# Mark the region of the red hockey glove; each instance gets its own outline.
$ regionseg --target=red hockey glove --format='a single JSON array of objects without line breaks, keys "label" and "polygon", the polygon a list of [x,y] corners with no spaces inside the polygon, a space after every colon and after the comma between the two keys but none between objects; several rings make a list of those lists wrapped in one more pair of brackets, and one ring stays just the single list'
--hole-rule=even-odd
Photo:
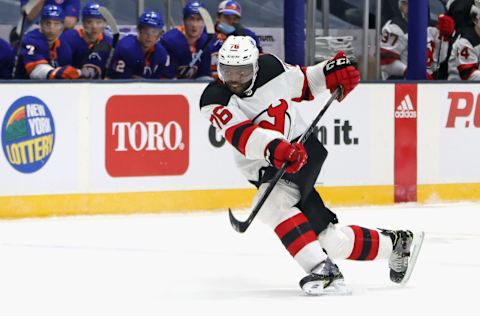
[{"label": "red hockey glove", "polygon": [[329,89],[332,94],[337,87],[341,86],[343,91],[337,99],[339,101],[343,100],[358,84],[360,80],[360,74],[358,70],[352,65],[350,60],[348,59],[343,51],[341,51],[336,54],[334,58],[328,61],[323,70],[325,75],[327,88]]},{"label": "red hockey glove", "polygon": [[455,24],[454,20],[450,16],[442,14],[438,16],[438,18],[437,27],[443,40],[446,41],[450,40],[455,30]]},{"label": "red hockey glove", "polygon": [[266,149],[266,157],[267,161],[278,169],[280,169],[284,163],[287,163],[286,173],[295,173],[299,171],[306,163],[308,158],[307,153],[303,145],[299,143],[294,143],[292,144],[287,141],[280,139],[276,139],[269,143]]},{"label": "red hockey glove", "polygon": [[77,79],[80,77],[81,71],[71,66],[61,66],[63,67],[58,67],[54,69],[49,72],[48,77],[50,79]]}]

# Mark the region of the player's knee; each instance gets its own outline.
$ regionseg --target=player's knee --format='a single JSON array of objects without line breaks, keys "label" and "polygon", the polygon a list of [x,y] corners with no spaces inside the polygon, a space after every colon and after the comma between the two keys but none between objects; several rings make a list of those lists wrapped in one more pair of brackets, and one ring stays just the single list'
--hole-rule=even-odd
[{"label": "player's knee", "polygon": [[[266,200],[258,214],[259,219],[270,226],[275,227],[284,220],[292,215],[292,212],[298,214],[299,210],[293,207],[299,202],[300,196],[297,189],[283,183],[279,182],[274,188],[269,196]],[[267,185],[262,185],[258,193],[254,202],[256,206],[259,197],[263,195]]]},{"label": "player's knee", "polygon": [[336,225],[331,224],[320,234],[319,234],[318,238],[322,246],[327,252],[330,257],[336,259],[344,259],[348,257],[351,253],[353,248],[354,235],[352,230],[348,227],[339,227]]}]

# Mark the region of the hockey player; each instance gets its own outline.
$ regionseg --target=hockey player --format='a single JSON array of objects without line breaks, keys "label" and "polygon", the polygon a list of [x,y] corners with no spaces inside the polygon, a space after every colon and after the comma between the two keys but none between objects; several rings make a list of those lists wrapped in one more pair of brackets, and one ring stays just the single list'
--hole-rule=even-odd
[{"label": "hockey player", "polygon": [[287,163],[286,175],[276,184],[257,217],[273,229],[289,252],[307,274],[300,282],[301,288],[308,294],[316,295],[331,294],[348,294],[342,274],[332,259],[370,260],[385,258],[390,258],[390,279],[397,283],[406,282],[413,268],[423,236],[403,230],[396,231],[369,229],[357,226],[339,227],[336,215],[325,206],[314,185],[327,154],[326,150],[316,137],[311,137],[302,145],[295,142],[307,127],[295,108],[304,100],[311,100],[327,89],[331,92],[341,86],[342,92],[337,100],[341,101],[359,84],[360,76],[343,52],[338,53],[334,58],[310,67],[302,67],[286,64],[273,55],[265,54],[260,56],[254,40],[250,37],[230,36],[220,48],[218,66],[220,80],[210,83],[203,92],[200,101],[200,111],[211,124],[215,126],[235,149],[235,162],[246,178],[258,188],[257,200],[264,191],[273,175],[283,164]]},{"label": "hockey player", "polygon": [[35,4],[35,0],[20,0],[20,8],[22,12],[29,3],[34,3],[34,6],[30,9],[28,14],[20,19],[16,26],[11,30],[9,38],[11,45],[16,49],[19,43],[20,39],[21,26],[23,21],[24,33],[34,29],[39,21],[39,16],[43,7],[50,4],[60,7],[65,16],[64,21],[64,29],[73,29],[78,20],[80,5],[80,0],[38,0]]},{"label": "hockey player", "polygon": [[138,18],[137,31],[137,36],[133,35],[127,35],[118,42],[113,58],[109,77],[113,79],[140,79],[144,78],[151,79],[170,77],[169,70],[169,56],[166,50],[158,41],[163,33],[164,23],[161,14],[151,10],[147,10]]},{"label": "hockey player", "polygon": [[[401,15],[394,18],[386,23],[382,29],[382,37],[380,46],[382,79],[404,79],[407,67],[408,43],[408,0],[399,0],[398,3]],[[432,79],[434,72],[438,70],[440,64],[446,60],[450,42],[455,30],[455,24],[451,17],[444,15],[440,15],[438,19],[437,27],[428,27],[427,32],[427,79]]]},{"label": "hockey player", "polygon": [[242,15],[241,5],[237,1],[231,0],[225,0],[220,3],[217,10],[215,30],[216,30],[216,40],[214,41],[211,59],[211,65],[212,75],[214,78],[218,78],[217,69],[218,52],[226,38],[231,35],[240,36],[251,36],[255,41],[260,53],[263,53],[258,36],[251,30],[242,26],[240,22]]},{"label": "hockey player", "polygon": [[[204,23],[198,9],[200,7],[204,8],[204,4],[197,1],[187,3],[183,9],[183,25],[169,31],[164,35],[160,41],[167,51],[170,57],[171,67],[176,78],[194,79],[201,78],[211,78],[210,59],[210,53],[205,51],[208,47],[208,39],[207,35],[204,31]],[[190,66],[191,62],[199,51],[202,52],[200,57],[194,64]]]},{"label": "hockey player", "polygon": [[44,79],[78,79],[81,75],[81,71],[72,66],[72,53],[70,47],[67,43],[60,40],[59,37],[63,30],[63,22],[64,16],[61,8],[54,5],[47,5],[42,9],[40,27],[26,34],[23,40],[16,77],[19,78]]},{"label": "hockey player", "polygon": [[479,68],[480,56],[480,0],[475,0],[474,5],[471,6],[471,16],[474,26],[463,29],[461,34],[453,44],[452,54],[450,55],[449,62],[449,73],[448,80],[469,80],[476,81],[480,80],[480,72]]},{"label": "hockey player", "polygon": [[12,72],[14,61],[14,51],[10,44],[4,40],[0,38],[0,79],[11,79]]},{"label": "hockey player", "polygon": [[71,47],[73,55],[73,66],[82,70],[82,74],[84,78],[93,79],[102,79],[105,75],[105,68],[111,47],[112,39],[110,36],[106,35],[104,31],[105,27],[105,20],[99,11],[100,5],[97,3],[87,3],[82,10],[82,22],[83,28],[78,28],[74,30],[66,30],[61,36],[61,40],[67,42]]}]

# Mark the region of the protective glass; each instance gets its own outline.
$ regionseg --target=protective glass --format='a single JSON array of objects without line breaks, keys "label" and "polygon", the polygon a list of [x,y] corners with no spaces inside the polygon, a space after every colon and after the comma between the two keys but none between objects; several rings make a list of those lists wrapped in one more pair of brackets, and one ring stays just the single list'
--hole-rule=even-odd
[{"label": "protective glass", "polygon": [[231,82],[246,83],[253,79],[254,73],[254,69],[253,64],[243,65],[229,65],[219,64],[218,69],[225,82]]}]

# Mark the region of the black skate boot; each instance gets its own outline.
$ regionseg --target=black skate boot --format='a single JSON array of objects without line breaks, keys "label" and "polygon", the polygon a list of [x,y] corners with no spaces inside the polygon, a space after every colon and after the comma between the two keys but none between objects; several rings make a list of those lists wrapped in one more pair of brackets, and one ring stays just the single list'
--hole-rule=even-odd
[{"label": "black skate boot", "polygon": [[407,230],[386,230],[382,229],[381,232],[391,238],[393,245],[392,253],[389,259],[390,275],[391,281],[401,284],[405,284],[409,279],[415,265],[424,237],[424,232],[413,233]]},{"label": "black skate boot", "polygon": [[337,265],[332,262],[329,257],[312,270],[312,273],[303,278],[300,282],[300,286],[305,293],[311,295],[348,295],[352,292],[345,286],[344,278]]}]

